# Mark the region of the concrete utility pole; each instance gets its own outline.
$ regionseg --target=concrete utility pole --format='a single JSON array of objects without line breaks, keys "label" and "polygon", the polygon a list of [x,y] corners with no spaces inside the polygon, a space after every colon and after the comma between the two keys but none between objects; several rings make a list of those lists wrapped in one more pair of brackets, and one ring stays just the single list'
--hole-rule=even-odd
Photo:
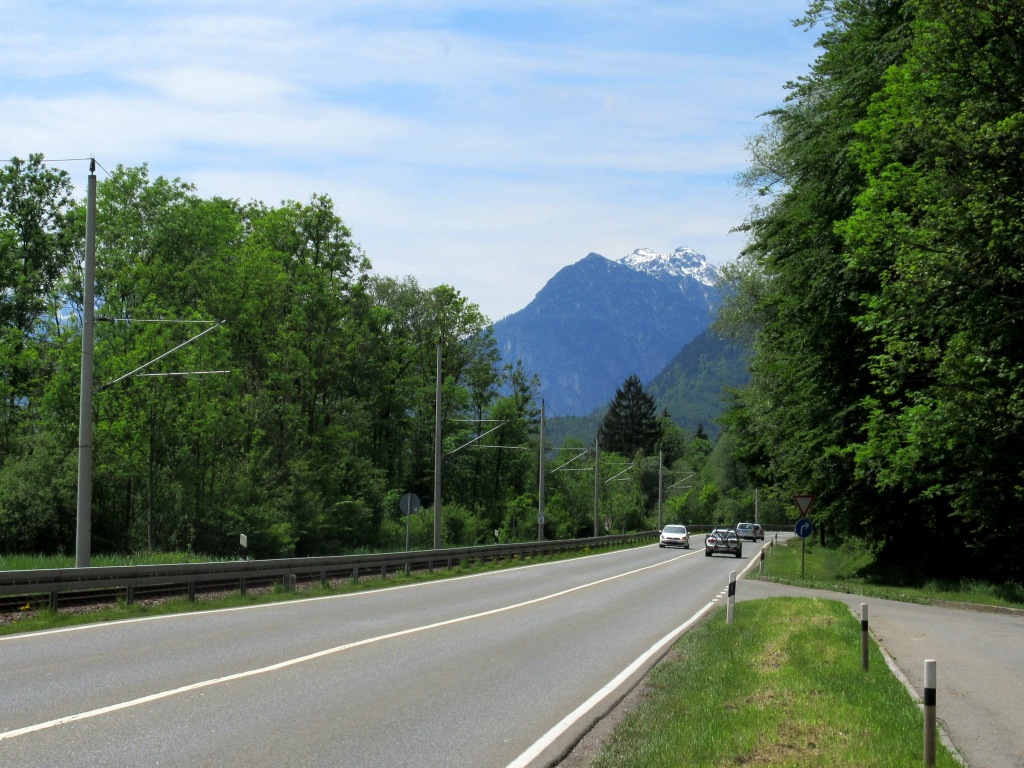
[{"label": "concrete utility pole", "polygon": [[594,453],[595,457],[594,482],[594,511],[593,534],[595,538],[598,536],[599,524],[598,520],[599,516],[599,503],[600,483],[599,460],[599,441],[595,437],[595,446]]},{"label": "concrete utility pole", "polygon": [[440,336],[437,343],[436,358],[435,428],[434,455],[434,488],[433,492],[434,520],[434,534],[433,549],[440,549],[442,545],[441,538],[441,472],[442,450],[441,421],[442,389],[442,341]]},{"label": "concrete utility pole", "polygon": [[660,531],[663,527],[663,478],[662,474],[663,470],[663,454],[662,450],[659,450],[659,462],[658,485],[658,528]]},{"label": "concrete utility pole", "polygon": [[76,535],[76,567],[89,567],[91,558],[92,444],[93,438],[92,405],[93,394],[94,302],[96,191],[95,159],[91,159],[87,196],[86,246],[83,283],[83,314],[80,395],[78,475]]},{"label": "concrete utility pole", "polygon": [[544,534],[545,514],[544,510],[545,500],[545,469],[544,450],[545,403],[542,398],[541,405],[539,443],[539,475],[538,498],[538,541],[544,541]]}]

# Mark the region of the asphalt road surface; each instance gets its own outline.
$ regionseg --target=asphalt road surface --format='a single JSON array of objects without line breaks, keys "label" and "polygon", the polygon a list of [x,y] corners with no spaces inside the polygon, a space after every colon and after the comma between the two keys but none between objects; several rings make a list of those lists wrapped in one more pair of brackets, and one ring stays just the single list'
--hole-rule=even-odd
[{"label": "asphalt road surface", "polygon": [[761,545],[744,544],[744,558],[705,558],[698,537],[692,550],[670,550],[653,546],[373,592],[123,622],[0,638],[0,766],[39,766],[327,766],[508,767],[546,764],[564,749],[656,661],[689,620],[724,592],[730,571],[747,566]]}]

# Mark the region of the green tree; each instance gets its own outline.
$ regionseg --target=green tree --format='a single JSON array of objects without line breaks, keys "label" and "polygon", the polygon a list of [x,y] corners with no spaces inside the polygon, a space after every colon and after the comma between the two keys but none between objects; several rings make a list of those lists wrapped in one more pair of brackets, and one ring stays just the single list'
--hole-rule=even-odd
[{"label": "green tree", "polygon": [[46,353],[60,329],[62,301],[59,292],[62,278],[72,262],[76,232],[71,182],[66,173],[46,168],[41,155],[31,155],[27,161],[15,157],[0,169],[0,462],[17,450],[15,443],[23,420],[29,418],[44,383],[52,373],[53,358]]},{"label": "green tree", "polygon": [[751,167],[741,182],[756,196],[752,213],[744,228],[750,240],[740,260],[727,271],[733,287],[720,321],[721,328],[754,341],[750,385],[739,390],[723,421],[737,438],[737,453],[759,487],[776,486],[788,493],[813,490],[818,497],[816,520],[870,536],[873,532],[863,524],[863,511],[868,504],[884,515],[900,508],[905,500],[896,497],[880,498],[869,481],[856,472],[853,447],[863,434],[865,397],[871,389],[870,361],[876,350],[871,338],[857,322],[860,297],[877,289],[878,275],[848,270],[845,245],[835,226],[851,214],[865,175],[850,152],[873,95],[881,89],[886,71],[900,61],[910,42],[905,3],[868,0],[821,0],[812,4],[804,23],[824,26],[819,42],[822,51],[809,74],[790,83],[786,104],[771,112],[767,129],[751,143]]},{"label": "green tree", "polygon": [[[477,306],[449,285],[423,290],[412,279],[371,278],[367,260],[328,196],[274,206],[199,196],[189,183],[151,176],[144,167],[118,167],[98,184],[96,297],[101,319],[96,328],[93,469],[93,549],[97,552],[141,549],[191,549],[213,554],[231,553],[244,532],[256,557],[326,554],[394,543],[399,526],[397,500],[407,490],[429,499],[433,476],[434,398],[438,342],[442,353],[444,462],[446,542],[476,543],[522,511],[536,485],[536,382],[518,366],[502,370],[488,322]],[[34,155],[29,163],[14,160],[0,175],[0,408],[0,537],[9,548],[52,551],[73,546],[84,208],[71,200],[69,182]],[[481,450],[454,450],[483,432],[488,420],[502,422]],[[417,541],[430,541],[425,513],[414,522]]]},{"label": "green tree", "polygon": [[658,444],[662,435],[661,423],[657,415],[657,407],[653,396],[645,392],[639,379],[635,374],[627,378],[622,387],[618,388],[599,429],[598,439],[603,450],[610,451],[630,456],[642,451],[646,454],[656,453]]},{"label": "green tree", "polygon": [[901,64],[891,69],[859,128],[852,154],[867,179],[854,210],[839,229],[849,247],[848,272],[881,276],[877,290],[863,296],[857,328],[871,337],[875,351],[869,362],[872,386],[864,401],[869,414],[856,456],[858,472],[882,493],[906,497],[913,513],[888,524],[882,542],[898,547],[913,534],[921,560],[938,572],[952,569],[946,546],[950,539],[966,542],[968,571],[1020,577],[1020,548],[1004,547],[1008,510],[1022,507],[1024,392],[1024,273],[1021,258],[1024,237],[1024,25],[1019,2],[970,0],[953,4],[936,0],[911,2],[913,44]]}]

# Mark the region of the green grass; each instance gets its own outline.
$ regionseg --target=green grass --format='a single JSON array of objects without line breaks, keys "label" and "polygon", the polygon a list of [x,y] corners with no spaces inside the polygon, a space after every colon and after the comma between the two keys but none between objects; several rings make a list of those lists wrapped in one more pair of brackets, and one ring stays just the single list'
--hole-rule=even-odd
[{"label": "green grass", "polygon": [[[862,543],[856,540],[848,541],[836,548],[825,548],[812,541],[808,541],[804,555],[804,568],[801,576],[801,541],[794,538],[772,547],[766,554],[764,579],[771,581],[906,602],[929,603],[937,600],[1024,608],[1024,585],[1012,583],[994,584],[969,580],[950,582],[935,580],[925,581],[921,584],[887,583],[880,578],[863,575],[875,572],[872,555]],[[757,578],[757,570],[753,570],[749,577]]]},{"label": "green grass", "polygon": [[[874,768],[921,765],[923,758],[923,715],[909,694],[889,671],[877,646],[872,644],[868,673],[861,669],[859,622],[841,602],[813,599],[777,598],[737,603],[734,626],[727,625],[722,607],[678,642],[667,660],[651,671],[640,704],[612,731],[592,768],[650,768],[686,766],[828,766],[838,768]],[[942,768],[960,765],[940,744],[936,765]]]},{"label": "green grass", "polygon": [[[140,565],[193,563],[198,562],[219,562],[231,560],[228,558],[212,558],[201,554],[185,552],[141,552],[128,555],[96,555],[89,558],[92,567],[106,567]],[[69,568],[75,567],[75,557],[71,555],[10,555],[0,555],[0,571]]]}]

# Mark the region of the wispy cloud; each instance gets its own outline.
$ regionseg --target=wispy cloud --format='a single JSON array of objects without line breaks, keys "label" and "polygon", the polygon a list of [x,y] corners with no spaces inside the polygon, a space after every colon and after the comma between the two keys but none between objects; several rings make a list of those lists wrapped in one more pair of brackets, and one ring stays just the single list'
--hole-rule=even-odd
[{"label": "wispy cloud", "polygon": [[329,193],[379,273],[416,275],[424,285],[450,282],[495,318],[523,307],[557,270],[595,250],[616,258],[637,247],[693,246],[719,263],[734,257],[743,243],[727,231],[742,220],[746,208],[731,182],[745,162],[743,142],[758,129],[757,115],[783,100],[783,84],[804,72],[813,55],[812,37],[789,23],[804,12],[805,0],[724,0],[572,1],[366,0],[332,3],[286,0],[25,3],[0,1],[7,33],[0,49],[1,150],[7,157],[39,151],[52,158],[94,155],[107,165],[149,163],[153,173],[194,181],[202,194],[277,202]]}]

